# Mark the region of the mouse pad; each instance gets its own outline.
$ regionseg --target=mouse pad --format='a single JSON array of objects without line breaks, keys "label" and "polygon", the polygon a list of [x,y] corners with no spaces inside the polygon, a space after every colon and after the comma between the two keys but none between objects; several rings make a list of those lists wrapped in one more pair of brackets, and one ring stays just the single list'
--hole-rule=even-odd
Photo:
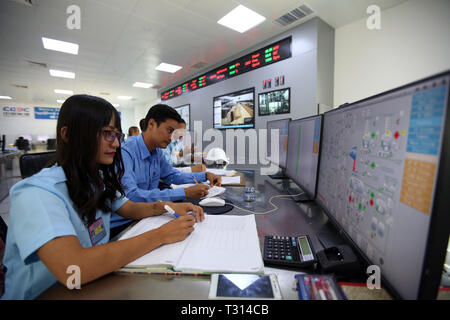
[{"label": "mouse pad", "polygon": [[225,201],[227,202],[224,206],[216,207],[203,206],[199,205],[199,201],[200,203],[201,199],[196,199],[190,198],[186,200],[196,205],[202,207],[205,213],[210,214],[223,214],[228,212],[232,210],[233,208],[233,206],[227,203],[232,203],[231,201],[227,200]]}]

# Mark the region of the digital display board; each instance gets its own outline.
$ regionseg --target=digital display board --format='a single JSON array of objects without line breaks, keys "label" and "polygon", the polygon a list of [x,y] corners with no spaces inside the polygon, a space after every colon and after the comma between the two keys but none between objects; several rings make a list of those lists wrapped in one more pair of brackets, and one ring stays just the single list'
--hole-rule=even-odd
[{"label": "digital display board", "polygon": [[267,65],[272,64],[291,57],[291,44],[292,38],[289,37],[246,55],[198,77],[192,79],[161,93],[161,100],[164,101],[201,88],[235,77],[239,75]]}]

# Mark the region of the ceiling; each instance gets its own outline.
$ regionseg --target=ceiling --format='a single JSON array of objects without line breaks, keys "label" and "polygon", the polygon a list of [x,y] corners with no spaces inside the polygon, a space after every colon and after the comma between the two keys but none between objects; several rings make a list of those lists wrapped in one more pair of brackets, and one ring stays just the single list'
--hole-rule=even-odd
[{"label": "ceiling", "polygon": [[[0,105],[8,102],[57,105],[56,99],[64,99],[69,96],[54,93],[54,89],[68,89],[78,93],[85,93],[100,96],[111,102],[120,104],[120,108],[128,108],[153,102],[156,98],[157,88],[174,85],[195,75],[215,64],[263,41],[297,26],[302,20],[281,28],[274,20],[305,3],[313,9],[316,15],[333,27],[338,28],[367,16],[366,10],[369,5],[376,3],[383,11],[406,0],[243,0],[239,1],[229,0],[0,0],[0,95],[12,96],[13,100],[0,100]],[[266,17],[265,22],[242,34],[215,23],[239,4],[242,4]],[[76,43],[80,46],[78,56],[44,49],[41,40],[42,36],[54,39]],[[81,8],[81,30],[69,30],[65,24],[70,15],[66,13],[67,7],[75,4]],[[76,72],[76,79],[66,79],[50,77],[48,69],[54,69]],[[162,62],[184,66],[181,70],[173,74],[158,71],[154,68]],[[152,83],[155,87],[148,89],[131,87],[135,81]],[[118,95],[133,96],[129,102],[116,99]],[[190,67],[200,62],[207,64],[201,69]],[[35,6],[25,5],[27,1],[37,2]],[[26,86],[28,88],[18,88],[13,85]],[[45,65],[38,65],[27,61],[37,62]]]}]

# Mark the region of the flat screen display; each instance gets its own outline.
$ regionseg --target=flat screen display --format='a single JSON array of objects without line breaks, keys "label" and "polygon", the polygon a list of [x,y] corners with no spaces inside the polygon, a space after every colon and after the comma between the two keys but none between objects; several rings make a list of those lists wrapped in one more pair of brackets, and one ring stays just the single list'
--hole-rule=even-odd
[{"label": "flat screen display", "polygon": [[[371,264],[378,266],[382,277],[398,296],[407,299],[416,299],[421,296],[420,289],[433,281],[433,274],[429,269],[433,250],[440,242],[428,245],[430,237],[435,237],[440,224],[432,222],[448,215],[448,206],[444,203],[448,197],[448,189],[440,191],[436,186],[449,178],[440,177],[439,172],[443,166],[441,153],[446,152],[443,143],[448,135],[447,121],[450,73],[439,76],[423,80],[325,113],[324,119],[318,187],[316,200]],[[443,192],[438,205],[434,205],[438,192]],[[441,279],[442,263],[436,275]],[[444,236],[446,246],[448,239],[448,231]]]},{"label": "flat screen display", "polygon": [[254,128],[254,87],[222,95],[214,98],[213,101],[213,106],[214,128],[219,129]]},{"label": "flat screen display", "polygon": [[179,106],[174,108],[180,115],[182,119],[186,122],[186,130],[189,131],[190,129],[190,104],[186,104],[186,105]]},{"label": "flat screen display", "polygon": [[287,89],[282,89],[269,92],[260,93],[258,96],[258,112],[259,116],[281,114],[290,113],[290,88],[285,88]]},{"label": "flat screen display", "polygon": [[[289,126],[290,118],[288,119],[273,120],[267,122],[267,156],[268,160],[282,168],[286,168],[286,161],[288,149],[288,140]],[[272,149],[279,152],[276,154],[272,154]],[[273,130],[278,130],[278,135],[273,132]]]},{"label": "flat screen display", "polygon": [[288,150],[286,174],[307,193],[310,198],[314,199],[316,192],[316,186],[320,147],[322,116],[320,115],[296,120],[292,120],[289,124]]}]

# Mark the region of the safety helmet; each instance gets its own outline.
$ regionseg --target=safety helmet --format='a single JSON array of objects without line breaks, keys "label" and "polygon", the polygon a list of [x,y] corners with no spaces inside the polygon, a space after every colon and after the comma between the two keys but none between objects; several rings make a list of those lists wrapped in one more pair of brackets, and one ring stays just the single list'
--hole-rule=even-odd
[{"label": "safety helmet", "polygon": [[212,167],[219,167],[217,168],[225,167],[229,162],[229,160],[225,153],[223,149],[219,148],[212,148],[208,153],[205,159],[205,162],[207,166]]}]

